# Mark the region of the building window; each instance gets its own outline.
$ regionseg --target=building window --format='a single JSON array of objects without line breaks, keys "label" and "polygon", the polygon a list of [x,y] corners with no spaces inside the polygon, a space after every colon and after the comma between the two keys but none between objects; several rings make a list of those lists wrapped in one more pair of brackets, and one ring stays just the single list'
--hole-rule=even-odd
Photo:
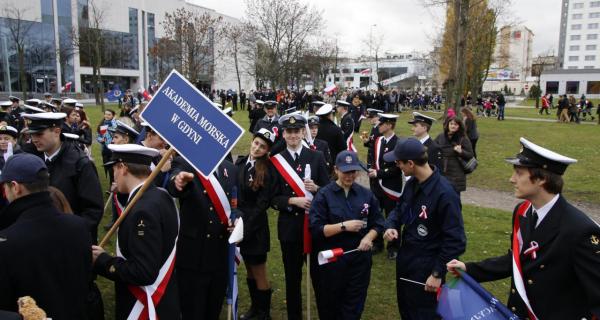
[{"label": "building window", "polygon": [[580,50],[580,46],[578,45],[571,45],[569,48],[570,51],[578,51]]},{"label": "building window", "polygon": [[593,1],[591,2],[590,3],[590,7],[592,8],[596,7],[600,7],[600,1]]},{"label": "building window", "polygon": [[354,77],[346,77],[345,76],[344,81],[352,82],[354,81]]},{"label": "building window", "polygon": [[588,29],[598,29],[599,25],[599,23],[589,23],[588,25]]},{"label": "building window", "polygon": [[567,81],[566,84],[566,94],[578,94],[579,92],[579,81]]},{"label": "building window", "polygon": [[586,55],[585,57],[585,61],[594,61],[596,60],[596,56],[594,55]]},{"label": "building window", "polygon": [[600,94],[600,81],[588,81],[587,84],[587,88],[586,93],[589,94]]},{"label": "building window", "polygon": [[594,40],[598,39],[598,34],[588,34],[587,36],[587,40]]},{"label": "building window", "polygon": [[585,49],[588,50],[595,50],[597,49],[597,45],[586,45]]},{"label": "building window", "polygon": [[546,88],[545,92],[548,94],[558,94],[559,84],[559,82],[557,81],[549,81],[547,82],[546,83]]},{"label": "building window", "polygon": [[576,66],[570,66],[566,69],[572,69],[570,70],[574,69],[578,69],[578,67]]},{"label": "building window", "polygon": [[350,69],[342,69],[342,73],[351,73]]},{"label": "building window", "polygon": [[579,61],[579,56],[569,56],[569,61]]},{"label": "building window", "polygon": [[600,18],[600,12],[592,12],[594,13],[589,13],[589,18]]},{"label": "building window", "polygon": [[594,66],[584,66],[583,70],[584,69],[594,69]]},{"label": "building window", "polygon": [[584,4],[582,3],[574,3],[573,5],[573,9],[582,9],[584,6]]},{"label": "building window", "polygon": [[571,35],[570,38],[570,40],[574,41],[579,40],[581,39],[581,35]]},{"label": "building window", "polygon": [[571,26],[571,30],[581,30],[582,25],[580,24],[574,24]]},{"label": "building window", "polygon": [[582,19],[583,15],[584,14],[579,13],[577,14],[573,14],[572,17],[573,20]]}]

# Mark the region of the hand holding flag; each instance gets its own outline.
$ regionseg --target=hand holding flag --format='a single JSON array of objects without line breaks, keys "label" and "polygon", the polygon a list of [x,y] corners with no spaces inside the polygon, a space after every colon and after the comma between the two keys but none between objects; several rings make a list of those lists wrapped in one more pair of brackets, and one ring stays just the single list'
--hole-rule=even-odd
[{"label": "hand holding flag", "polygon": [[342,248],[333,248],[335,249],[326,250],[319,252],[318,257],[318,261],[319,265],[327,264],[328,263],[337,261],[339,257],[343,256],[343,255],[354,252],[360,250],[357,248],[358,249],[349,250],[344,252]]}]

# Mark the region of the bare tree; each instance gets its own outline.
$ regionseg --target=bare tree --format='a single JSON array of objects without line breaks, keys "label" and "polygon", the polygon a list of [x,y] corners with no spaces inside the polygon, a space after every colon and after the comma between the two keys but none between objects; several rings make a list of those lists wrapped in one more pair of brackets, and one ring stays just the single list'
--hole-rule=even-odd
[{"label": "bare tree", "polygon": [[378,86],[382,79],[383,75],[379,73],[378,63],[379,61],[379,56],[382,50],[382,46],[385,38],[384,34],[380,33],[376,34],[372,34],[372,30],[370,30],[369,36],[363,40],[363,44],[369,48],[369,57],[375,59],[375,69],[371,71],[371,83],[373,80],[372,76],[373,74],[377,75],[377,80]]},{"label": "bare tree", "polygon": [[238,86],[238,93],[240,93],[242,89],[241,84],[241,74],[240,59],[243,53],[243,46],[245,45],[244,38],[245,29],[243,24],[228,24],[225,29],[225,38],[229,44],[228,51],[233,57],[234,64]]},{"label": "bare tree", "polygon": [[270,61],[271,66],[260,71],[265,71],[268,73],[256,75],[260,78],[268,79],[272,88],[278,85],[286,86],[292,78],[297,63],[305,46],[310,42],[311,38],[317,35],[321,28],[322,13],[298,0],[246,0],[246,15],[253,18],[248,23],[248,28],[260,42],[255,53],[267,55],[265,57],[255,56],[256,60],[262,64],[262,60]]},{"label": "bare tree", "polygon": [[95,98],[97,104],[101,105],[103,111],[105,110],[104,99],[104,82],[102,81],[101,68],[103,65],[103,52],[106,46],[107,38],[103,29],[105,11],[97,5],[95,1],[89,0],[87,6],[84,6],[79,28],[72,31],[71,37],[73,42],[73,50],[78,51],[80,56],[85,58],[92,68],[92,79]]},{"label": "bare tree", "polygon": [[196,10],[190,10],[183,8],[179,8],[170,13],[166,13],[164,21],[162,23],[165,31],[165,35],[164,39],[171,41],[168,46],[164,41],[158,44],[163,46],[160,50],[164,51],[165,56],[172,56],[175,68],[179,70],[189,81],[196,84],[200,81],[212,81],[214,74],[214,66],[215,60],[224,55],[226,51],[225,49],[215,45],[215,42],[225,36],[225,32],[222,16],[214,17],[207,13],[202,13]]},{"label": "bare tree", "polygon": [[4,16],[8,19],[5,19],[7,32],[7,37],[11,39],[16,49],[18,62],[19,76],[19,81],[23,99],[27,99],[27,92],[28,88],[25,70],[25,49],[31,29],[35,21],[28,21],[23,18],[29,10],[29,8],[17,8],[13,3],[4,8]]}]

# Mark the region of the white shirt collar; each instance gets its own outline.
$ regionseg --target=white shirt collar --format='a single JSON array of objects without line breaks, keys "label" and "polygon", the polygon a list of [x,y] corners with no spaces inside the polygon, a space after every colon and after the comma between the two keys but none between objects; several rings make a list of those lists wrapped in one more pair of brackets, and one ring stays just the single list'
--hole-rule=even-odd
[{"label": "white shirt collar", "polygon": [[255,160],[251,159],[251,158],[249,155],[246,162],[246,164],[250,163],[251,165],[249,169],[252,169],[250,168],[254,167],[255,163]]},{"label": "white shirt collar", "polygon": [[136,191],[140,188],[141,188],[144,183],[145,182],[143,182],[139,184],[134,187],[130,192],[128,198],[127,202],[128,204],[131,199],[132,195],[134,195]]},{"label": "white shirt collar", "polygon": [[386,138],[387,137],[383,136],[384,139],[386,144],[390,142],[389,141],[396,135],[394,134],[392,134],[392,135]]},{"label": "white shirt collar", "polygon": [[423,144],[431,137],[427,134],[426,136],[420,139],[421,144]]},{"label": "white shirt collar", "polygon": [[559,199],[560,194],[556,194],[551,200],[540,208],[538,209],[532,206],[533,210],[537,211],[538,219],[535,227],[539,226],[541,222],[548,213]]},{"label": "white shirt collar", "polygon": [[45,158],[45,161],[51,161],[57,156],[61,149],[61,147],[59,147],[53,154],[48,156],[45,152],[44,154]]},{"label": "white shirt collar", "polygon": [[296,150],[292,149],[288,146],[287,147],[288,152],[289,152],[293,159],[294,156],[294,153],[297,153],[299,158],[301,151],[303,147],[304,146],[300,145],[299,146]]}]

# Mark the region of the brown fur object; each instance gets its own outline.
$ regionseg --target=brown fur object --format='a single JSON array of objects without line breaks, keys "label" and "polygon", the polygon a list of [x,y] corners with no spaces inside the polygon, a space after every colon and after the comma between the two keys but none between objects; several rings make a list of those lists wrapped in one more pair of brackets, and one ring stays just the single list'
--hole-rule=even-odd
[{"label": "brown fur object", "polygon": [[39,307],[37,305],[35,301],[31,296],[25,296],[18,299],[17,304],[18,302],[19,313],[23,318],[23,320],[46,320],[46,313]]}]

